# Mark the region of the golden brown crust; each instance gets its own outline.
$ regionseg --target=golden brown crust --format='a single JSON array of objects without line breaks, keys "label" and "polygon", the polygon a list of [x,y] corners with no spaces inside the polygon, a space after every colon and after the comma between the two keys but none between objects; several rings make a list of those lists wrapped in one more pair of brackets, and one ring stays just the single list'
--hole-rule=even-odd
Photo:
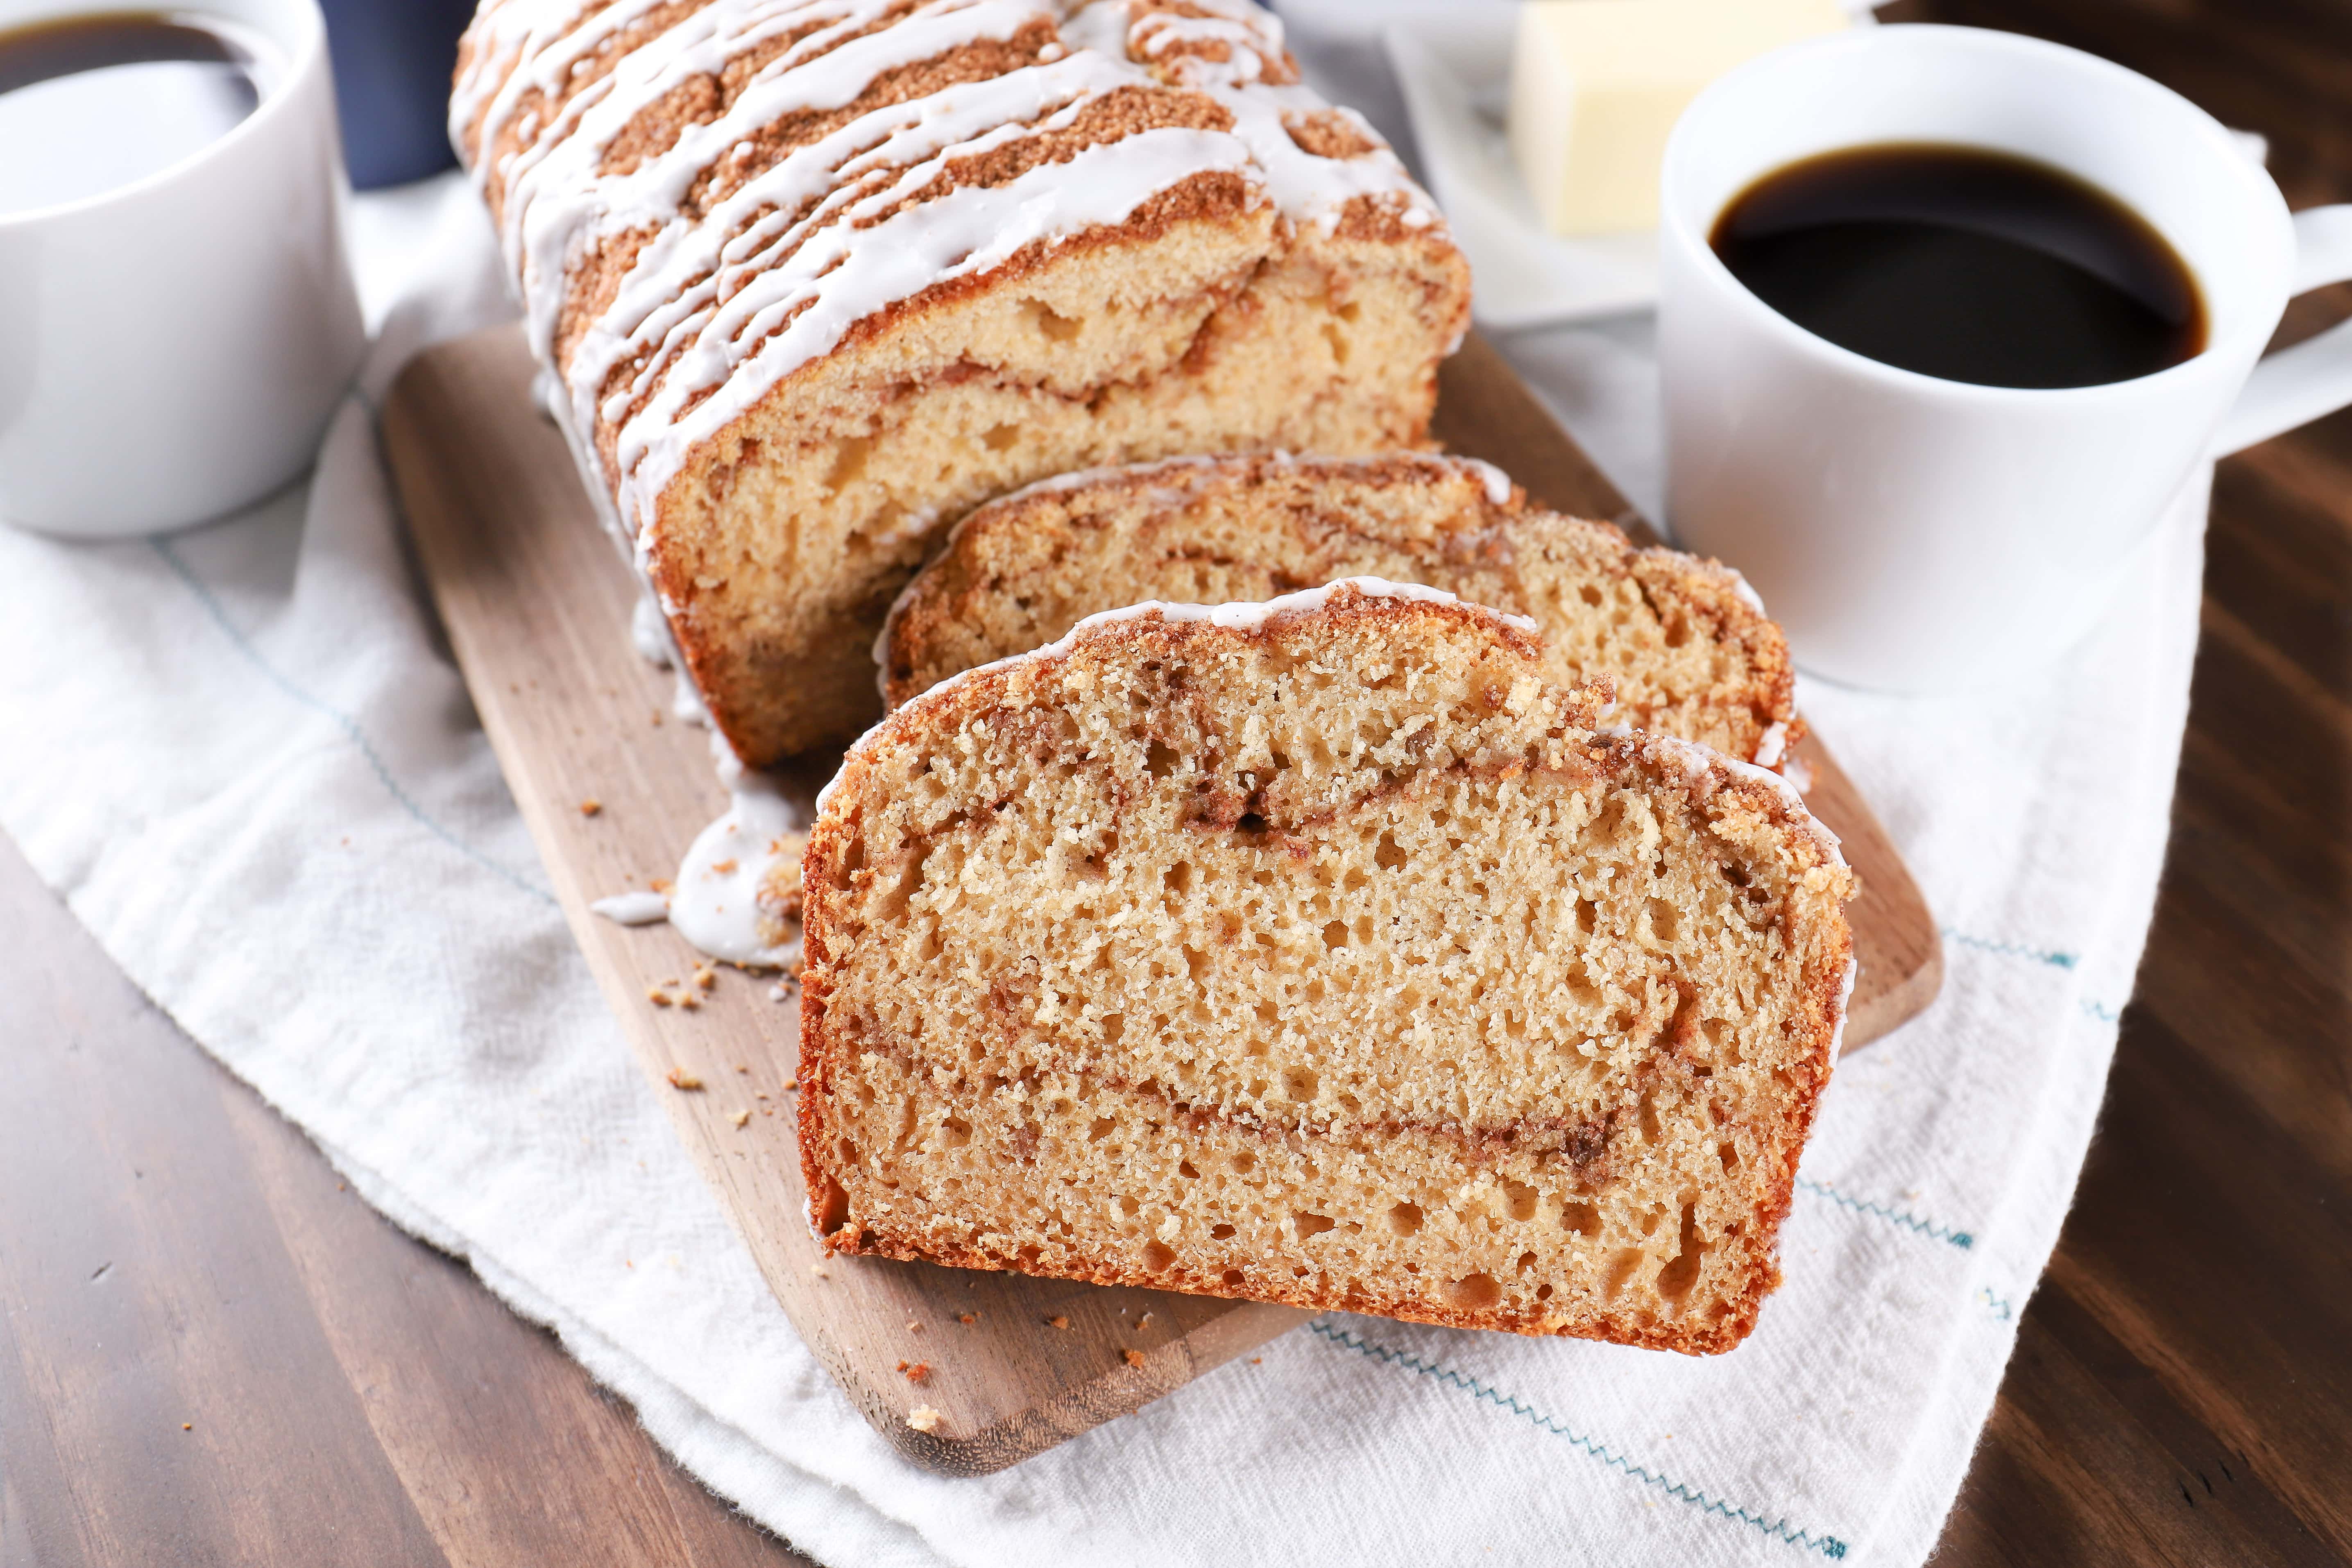
[{"label": "golden brown crust", "polygon": [[[1043,690],[1044,667],[1180,659],[1190,639],[1211,635],[1267,640],[1269,628],[1211,633],[1199,624],[1144,616],[1097,623],[1053,649],[969,673],[913,699],[853,749],[831,789],[804,859],[806,966],[803,994],[800,1144],[814,1223],[830,1249],[1277,1302],[1310,1309],[1362,1311],[1457,1327],[1579,1335],[1695,1354],[1728,1351],[1753,1329],[1764,1296],[1780,1282],[1773,1243],[1789,1206],[1798,1161],[1830,1068],[1852,939],[1834,909],[1852,879],[1801,804],[1777,782],[1688,746],[1635,734],[1592,736],[1569,746],[1562,765],[1661,800],[1678,797],[1733,842],[1766,845],[1827,900],[1828,917],[1790,926],[1790,940],[1806,944],[1804,993],[1796,1015],[1811,1022],[1788,1066],[1780,1123],[1759,1141],[1775,1153],[1748,1222],[1728,1239],[1741,1283],[1726,1309],[1711,1318],[1661,1321],[1627,1314],[1562,1321],[1556,1313],[1455,1303],[1422,1290],[1360,1280],[1342,1291],[1325,1279],[1192,1268],[1169,1253],[1165,1267],[1146,1269],[1117,1257],[1040,1254],[1040,1249],[900,1231],[853,1207],[834,1170],[836,1098],[856,1084],[859,1061],[886,1058],[902,1048],[861,1020],[834,1014],[843,926],[864,866],[864,820],[888,806],[891,776],[902,757],[982,721],[995,731],[1031,733],[1024,707]],[[1533,1131],[1516,1126],[1440,1128],[1470,1161],[1536,1136],[1594,1183],[1602,1180],[1622,1107],[1602,1124]],[[1367,601],[1342,586],[1326,617],[1336,637],[1351,626],[1407,614],[1454,617],[1531,664],[1538,650],[1526,633],[1467,607]],[[1242,1135],[1308,1148],[1381,1135],[1387,1123],[1270,1124],[1244,1119]],[[1274,799],[1238,796],[1202,804],[1202,821],[1229,829],[1244,812],[1264,813],[1264,833],[1298,832],[1305,822]],[[1231,1115],[1147,1088],[1171,1127],[1233,1129]],[[1685,1032],[1667,1031],[1648,1070],[1703,1084]],[[1042,710],[1030,743],[1042,766],[1055,754],[1050,710]],[[1095,1077],[1102,1093],[1134,1095],[1139,1086]],[[1570,723],[1591,721],[1590,701],[1568,713]]]},{"label": "golden brown crust", "polygon": [[[1218,597],[1290,592],[1362,572],[1421,582],[1537,618],[1555,638],[1578,619],[1599,623],[1607,612],[1538,584],[1536,567],[1556,565],[1614,597],[1621,584],[1635,590],[1658,638],[1675,647],[1689,641],[1724,650],[1704,695],[1675,691],[1674,700],[1701,704],[1709,723],[1679,722],[1666,693],[1623,686],[1628,665],[1555,662],[1555,679],[1601,672],[1620,676],[1627,721],[1714,744],[1749,760],[1775,723],[1784,752],[1802,731],[1793,708],[1794,673],[1781,633],[1719,564],[1667,549],[1636,549],[1613,524],[1564,517],[1532,505],[1516,485],[1497,499],[1485,472],[1453,460],[1397,454],[1365,460],[1255,457],[1134,466],[1055,482],[981,508],[906,590],[889,621],[881,668],[886,703],[895,705],[968,666],[1020,651],[1021,626],[1038,643],[1055,637],[1078,617],[1133,597],[1194,598],[1180,589],[1190,561],[1214,566]],[[1051,619],[1009,616],[1004,600],[1040,595],[1081,560],[1097,598],[1053,602]]]},{"label": "golden brown crust", "polygon": [[[829,178],[771,184],[790,209],[751,208],[746,184],[853,124],[1014,75],[1060,69],[1072,47],[1046,11],[969,28],[896,5],[833,32],[838,14],[768,17],[680,80],[622,73],[631,54],[696,37],[704,0],[676,0],[628,19],[563,70],[565,30],[610,8],[583,0],[566,19],[562,0],[488,5],[463,44],[460,92],[473,106],[459,137],[495,218],[522,245],[542,346],[571,389],[575,431],[672,612],[674,632],[715,721],[740,758],[755,766],[847,737],[874,715],[857,665],[883,611],[942,529],[972,505],[1034,479],[1087,463],[1190,450],[1417,446],[1425,442],[1438,360],[1467,322],[1468,268],[1398,167],[1354,120],[1286,97],[1278,111],[1262,105],[1252,86],[1296,81],[1272,25],[1217,38],[1181,24],[1208,11],[1186,0],[1121,0],[1133,81],[1092,78],[1065,110],[971,134],[919,184],[854,212],[907,168],[861,150]],[[1193,132],[1199,166],[1108,222],[1056,232],[977,275],[951,259],[883,303],[859,296],[856,320],[806,360],[759,351],[803,320],[824,287],[803,249],[823,234],[819,252],[955,194],[1035,176],[1137,134]],[[722,345],[708,311],[675,330],[656,300],[713,289],[724,300],[793,275],[776,304]],[[925,28],[893,51],[865,48],[807,106],[770,110],[772,66],[828,77],[824,62],[887,27]],[[1300,189],[1297,164],[1379,159],[1379,193],[1340,199],[1352,182],[1307,180],[1329,211],[1276,211],[1275,186]],[[562,128],[604,109],[618,132],[593,147]],[[848,448],[877,447],[864,484],[835,484]],[[1278,155],[1243,111],[1289,116]],[[713,271],[713,241],[762,237]],[[1034,306],[1048,331],[1025,334],[1007,308]],[[583,212],[571,245],[514,237],[553,233]],[[1288,158],[1284,182],[1255,161]]]}]

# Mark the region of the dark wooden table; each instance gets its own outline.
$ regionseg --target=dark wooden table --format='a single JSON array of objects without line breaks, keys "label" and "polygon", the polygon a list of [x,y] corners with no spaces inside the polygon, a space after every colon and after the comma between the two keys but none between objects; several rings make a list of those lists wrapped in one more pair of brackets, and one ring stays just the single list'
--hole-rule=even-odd
[{"label": "dark wooden table", "polygon": [[[670,1464],[551,1340],[507,1313],[459,1265],[403,1237],[343,1189],[315,1150],[150,1008],[0,840],[0,1568],[136,1564],[725,1565],[801,1562]],[[2017,1352],[1937,1560],[1950,1564],[2317,1563],[2352,1561],[2352,416],[2340,416],[2225,464],[2216,493],[2199,661],[2167,879],[2088,1169],[2050,1271],[2023,1315]],[[1905,0],[1914,14],[2041,32],[2125,60],[2273,140],[2273,168],[2294,205],[2352,199],[2352,5],[2344,0]],[[2345,315],[2352,299],[2315,297],[2290,315],[2290,335]]]}]

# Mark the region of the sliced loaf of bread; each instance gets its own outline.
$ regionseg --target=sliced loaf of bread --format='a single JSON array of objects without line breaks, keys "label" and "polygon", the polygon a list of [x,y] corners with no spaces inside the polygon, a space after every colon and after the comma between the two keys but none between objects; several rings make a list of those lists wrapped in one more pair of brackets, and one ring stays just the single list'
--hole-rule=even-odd
[{"label": "sliced loaf of bread", "polygon": [[1423,589],[1358,580],[1258,605],[1135,608],[1092,619],[1051,647],[949,680],[901,707],[856,745],[824,797],[807,849],[800,1134],[813,1222],[832,1249],[1706,1352],[1738,1344],[1778,1279],[1774,1244],[1816,1102],[1830,1076],[1853,966],[1843,905],[1854,885],[1831,838],[1780,778],[1682,741],[1593,729],[1598,693],[1554,687],[1528,623]]},{"label": "sliced loaf of bread", "polygon": [[958,671],[1050,643],[1091,613],[1147,601],[1211,604],[1261,599],[1358,574],[1432,584],[1466,600],[1531,616],[1544,637],[1547,676],[1560,684],[1612,677],[1623,721],[1777,768],[1799,736],[1791,668],[1780,632],[1736,572],[1678,551],[1634,547],[1616,527],[1542,510],[1493,467],[1458,458],[1398,454],[1361,459],[1264,457],[1185,459],[1088,471],[1034,486],[975,511],[898,599],[878,648],[886,700],[895,706]]}]

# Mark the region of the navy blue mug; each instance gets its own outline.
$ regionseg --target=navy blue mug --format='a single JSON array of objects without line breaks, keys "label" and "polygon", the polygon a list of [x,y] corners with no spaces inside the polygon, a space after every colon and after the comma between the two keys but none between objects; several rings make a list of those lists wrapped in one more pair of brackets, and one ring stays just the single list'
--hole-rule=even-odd
[{"label": "navy blue mug", "polygon": [[354,187],[362,190],[405,183],[437,173],[456,162],[446,132],[446,115],[458,38],[474,14],[474,0],[322,0],[346,161]]}]

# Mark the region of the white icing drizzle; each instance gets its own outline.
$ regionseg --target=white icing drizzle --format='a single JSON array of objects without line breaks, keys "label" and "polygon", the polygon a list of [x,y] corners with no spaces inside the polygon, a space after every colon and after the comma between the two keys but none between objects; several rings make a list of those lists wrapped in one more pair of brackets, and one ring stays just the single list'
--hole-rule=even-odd
[{"label": "white icing drizzle", "polygon": [[1099,612],[1084,619],[1065,637],[1038,654],[1066,653],[1071,644],[1090,628],[1150,616],[1173,623],[1205,622],[1225,629],[1256,631],[1278,617],[1306,614],[1324,608],[1331,595],[1349,589],[1366,597],[1462,607],[1496,623],[1534,635],[1539,630],[1532,618],[1464,601],[1448,592],[1423,584],[1394,582],[1367,575],[1340,579],[1328,584],[1257,602],[1240,602],[1212,605],[1171,604],[1158,601]]},{"label": "white icing drizzle", "polygon": [[[1221,132],[1169,128],[1147,131],[1086,150],[1066,163],[1039,167],[1003,185],[962,187],[950,196],[921,203],[863,229],[829,228],[806,239],[784,262],[754,275],[715,311],[693,347],[680,353],[645,407],[625,420],[617,446],[625,516],[634,500],[642,529],[652,524],[651,505],[684,465],[691,448],[734,423],[782,375],[835,347],[855,323],[941,280],[987,272],[1032,244],[1118,223],[1153,195],[1205,168],[1246,174],[1247,155]],[[856,216],[877,215],[898,200],[901,186],[892,185],[856,205]],[[937,167],[924,165],[900,182],[917,189],[931,181]]]},{"label": "white icing drizzle", "polygon": [[1760,617],[1768,616],[1760,595],[1738,569],[1718,565],[1717,569],[1728,575],[1734,591],[1742,601]]},{"label": "white icing drizzle", "polygon": [[640,594],[633,608],[631,618],[631,641],[635,651],[648,663],[659,668],[674,668],[677,664],[669,625],[660,605],[649,591]]},{"label": "white icing drizzle", "polygon": [[[1276,449],[1266,453],[1178,457],[1125,465],[1107,465],[1046,477],[968,512],[949,532],[939,554],[951,551],[966,531],[1038,495],[1076,490],[1129,480],[1146,483],[1152,504],[1165,508],[1181,507],[1219,479],[1267,464],[1309,471],[1407,465],[1434,477],[1465,473],[1478,479],[1490,504],[1507,506],[1516,485],[1504,471],[1483,460],[1441,454],[1398,452],[1339,457],[1296,455]],[[888,648],[897,623],[919,588],[914,578],[896,596],[872,647],[877,689],[887,693]]]},{"label": "white icing drizzle", "polygon": [[[1373,150],[1344,160],[1314,156],[1291,140],[1285,118],[1329,109],[1307,88],[1266,80],[1269,60],[1287,78],[1279,22],[1243,0],[1215,0],[1210,17],[1131,12],[1123,0],[935,0],[900,11],[904,0],[714,0],[631,50],[550,116],[522,106],[536,92],[544,103],[649,14],[656,0],[620,0],[583,17],[582,0],[507,0],[484,11],[451,106],[452,134],[463,148],[479,118],[476,178],[502,182],[502,242],[524,298],[534,351],[551,359],[569,272],[620,235],[644,240],[611,300],[574,344],[565,374],[575,446],[605,418],[618,423],[611,490],[641,552],[661,494],[697,444],[730,426],[788,374],[835,348],[853,324],[947,279],[988,271],[1032,243],[1054,244],[1126,217],[1150,197],[1202,172],[1239,174],[1293,221],[1333,227],[1351,200],[1374,196],[1418,227],[1436,216],[1398,161],[1356,120]],[[784,116],[854,103],[882,73],[984,40],[1006,41],[1041,21],[1057,24],[1066,48],[1047,48],[1044,63],[874,110],[791,153],[694,217],[683,206],[697,179]],[[996,186],[948,186],[947,164],[1070,122],[1087,103],[1118,89],[1153,84],[1155,73],[1218,99],[1234,117],[1231,133],[1164,128],[1133,133]],[[714,121],[688,124],[671,145],[624,170],[604,168],[615,140],[662,98],[767,41],[804,33],[750,79]],[[634,369],[625,391],[600,409],[601,390],[619,366]],[[1223,43],[1222,62],[1191,47]]]},{"label": "white icing drizzle", "polygon": [[1260,602],[1238,602],[1213,605],[1172,604],[1157,600],[1099,612],[1086,617],[1060,638],[1040,647],[969,668],[942,680],[870,728],[845,752],[843,769],[816,796],[816,812],[821,817],[851,759],[863,752],[898,714],[940,700],[965,682],[1024,663],[1049,661],[1067,657],[1079,642],[1099,629],[1128,621],[1152,617],[1173,623],[1208,623],[1225,629],[1255,631],[1280,616],[1308,614],[1324,608],[1331,596],[1349,589],[1366,597],[1457,606],[1490,622],[1538,636],[1534,620],[1459,599],[1448,592],[1422,584],[1397,583],[1371,576],[1356,576]]},{"label": "white icing drizzle", "polygon": [[1618,724],[1595,731],[1601,737],[1633,742],[1638,754],[1657,767],[1679,770],[1701,800],[1713,794],[1718,771],[1765,784],[1777,795],[1798,826],[1812,837],[1829,862],[1842,868],[1846,866],[1837,835],[1811,813],[1797,787],[1780,774],[1690,741]]},{"label": "white icing drizzle", "polygon": [[[573,274],[623,238],[637,246],[609,300],[572,342],[560,385],[541,389],[604,520],[646,579],[659,499],[698,444],[727,428],[791,373],[834,350],[855,324],[949,279],[987,273],[1034,243],[1050,247],[1125,219],[1159,194],[1204,172],[1236,174],[1286,223],[1333,230],[1351,202],[1370,196],[1415,228],[1439,221],[1427,197],[1358,116],[1349,119],[1372,150],[1343,160],[1309,155],[1290,138],[1287,119],[1329,108],[1290,78],[1279,23],[1244,0],[1206,0],[1214,16],[1137,15],[1118,0],[713,0],[613,56],[666,0],[488,0],[475,23],[451,101],[450,132],[482,189],[499,184],[500,239],[538,358],[551,363]],[[793,950],[762,918],[760,895],[773,835],[799,826],[788,801],[765,781],[744,773],[714,731],[714,750],[735,802],[689,851],[668,907],[671,922],[713,957],[783,963]],[[688,205],[702,175],[748,153],[761,132],[792,116],[846,109],[886,73],[986,41],[1007,42],[1043,20],[1060,30],[1034,65],[870,110],[794,149],[695,213]],[[1165,81],[1215,97],[1234,121],[1229,132],[1166,127],[1134,132],[994,185],[952,184],[950,164],[1074,123],[1087,106],[1111,92]],[[666,98],[787,37],[793,41],[740,83],[716,119],[687,122],[669,145],[632,161],[611,157],[622,136]],[[709,722],[665,625],[677,606],[650,598],[632,625],[640,652],[679,671],[678,716]],[[614,436],[610,472],[595,440],[608,427]],[[926,531],[937,518],[909,513],[900,530]],[[623,366],[630,374],[614,398],[599,401]],[[604,71],[564,100],[567,83]]]},{"label": "white icing drizzle", "polygon": [[1768,769],[1778,768],[1786,754],[1789,727],[1785,721],[1776,721],[1763,731],[1758,742],[1751,761],[1758,766]]},{"label": "white icing drizzle", "polygon": [[673,927],[698,950],[714,958],[740,964],[782,966],[799,959],[799,935],[792,934],[768,891],[768,881],[784,853],[779,838],[806,827],[803,813],[767,774],[735,769],[730,808],[698,836],[679,868],[669,900],[668,918]]},{"label": "white icing drizzle", "polygon": [[1846,965],[1834,1011],[1834,1024],[1828,1058],[1832,1073],[1843,1049],[1843,1042],[1848,1020],[1850,1000],[1857,982],[1860,967],[1858,959],[1850,956]]},{"label": "white icing drizzle", "polygon": [[589,905],[593,913],[620,925],[632,927],[656,923],[668,918],[668,900],[659,893],[638,890],[625,892],[595,900]]},{"label": "white icing drizzle", "polygon": [[1481,459],[1462,458],[1452,461],[1475,472],[1481,478],[1488,501],[1498,508],[1508,504],[1515,488],[1514,481],[1500,468]]},{"label": "white icing drizzle", "polygon": [[[1241,88],[1266,80],[1270,75],[1291,79],[1280,19],[1245,0],[1190,0],[1203,16],[1150,10],[1129,24],[1124,45],[1131,56],[1170,67],[1181,84],[1192,88]],[[1119,16],[1125,6],[1103,7]]]}]

